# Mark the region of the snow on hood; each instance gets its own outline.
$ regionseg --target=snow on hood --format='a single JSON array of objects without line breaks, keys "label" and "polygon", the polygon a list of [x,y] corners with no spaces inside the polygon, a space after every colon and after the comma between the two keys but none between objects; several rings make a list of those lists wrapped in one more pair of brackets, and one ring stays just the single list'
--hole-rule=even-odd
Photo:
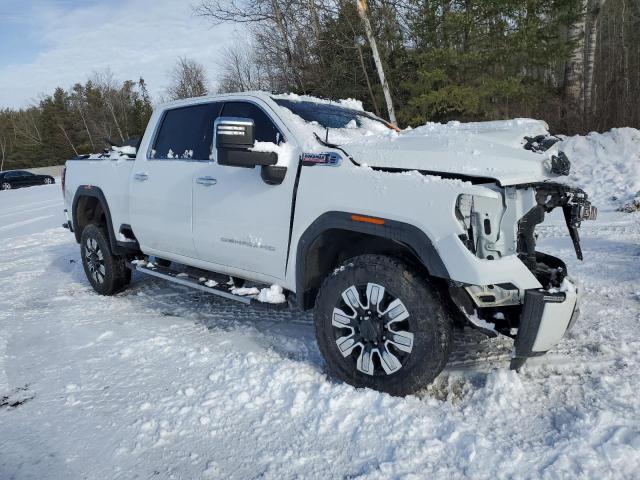
[{"label": "snow on hood", "polygon": [[503,185],[509,185],[547,180],[554,177],[549,174],[545,162],[550,156],[551,151],[544,154],[534,153],[523,148],[525,136],[543,135],[548,134],[546,122],[528,119],[517,119],[513,120],[471,123],[451,122],[447,124],[430,123],[420,127],[399,132],[390,131],[384,135],[374,134],[342,139],[344,148],[356,161],[372,167],[411,169],[494,179]]},{"label": "snow on hood", "polygon": [[[548,135],[548,125],[543,121],[528,119],[468,123],[450,122],[446,124],[434,123],[397,132],[375,120],[362,118],[360,128],[329,129],[327,141],[340,146],[359,163],[371,167],[429,171],[435,173],[487,178],[497,181],[502,185],[510,185],[550,180],[558,176],[549,174],[545,164],[558,149],[552,149],[544,153],[535,153],[524,149],[525,136]],[[310,153],[327,149],[314,139],[314,133],[324,140],[327,133],[322,126],[314,122],[306,122],[282,106],[281,111],[288,119],[290,124],[304,137],[303,148]],[[271,96],[273,98],[331,104],[362,111],[362,103],[351,99],[334,101],[323,100],[312,97],[287,94]]]}]

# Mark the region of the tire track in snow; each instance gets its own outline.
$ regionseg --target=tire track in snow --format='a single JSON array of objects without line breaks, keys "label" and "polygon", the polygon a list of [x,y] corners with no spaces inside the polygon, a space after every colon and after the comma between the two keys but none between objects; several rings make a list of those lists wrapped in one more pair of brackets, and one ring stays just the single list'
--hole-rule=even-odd
[{"label": "tire track in snow", "polygon": [[46,205],[29,209],[23,210],[14,211],[9,213],[4,213],[0,215],[0,219],[30,213],[37,211],[49,209],[54,207],[58,207],[62,208],[63,204],[62,202],[58,202],[50,205]]},{"label": "tire track in snow", "polygon": [[62,205],[63,202],[60,200],[45,200],[43,201],[33,202],[20,205],[20,206],[8,208],[0,208],[0,214],[11,214],[15,213],[26,212],[33,207],[47,206],[52,207],[58,205]]},{"label": "tire track in snow", "polygon": [[48,215],[44,216],[36,217],[26,220],[10,224],[0,227],[0,231],[5,231],[15,229],[19,227],[25,226],[39,221],[54,217],[53,213],[52,215]]}]

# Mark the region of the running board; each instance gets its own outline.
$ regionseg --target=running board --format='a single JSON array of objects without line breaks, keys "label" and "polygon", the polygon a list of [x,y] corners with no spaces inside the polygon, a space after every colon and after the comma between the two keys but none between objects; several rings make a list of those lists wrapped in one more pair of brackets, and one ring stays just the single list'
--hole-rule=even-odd
[{"label": "running board", "polygon": [[176,272],[168,268],[157,266],[151,268],[131,263],[126,264],[131,270],[166,280],[170,282],[185,286],[209,293],[233,300],[248,305],[254,303],[251,298],[234,294],[224,287],[208,287],[193,277],[189,276],[180,275],[180,272]]}]

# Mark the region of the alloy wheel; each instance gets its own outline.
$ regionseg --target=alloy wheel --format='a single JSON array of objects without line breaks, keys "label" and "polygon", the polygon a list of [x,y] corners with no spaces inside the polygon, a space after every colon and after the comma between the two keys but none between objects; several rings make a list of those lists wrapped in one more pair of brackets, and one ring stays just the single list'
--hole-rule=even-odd
[{"label": "alloy wheel", "polygon": [[92,238],[88,238],[85,243],[85,260],[90,274],[96,283],[101,284],[104,282],[106,272],[104,259],[104,255],[97,241]]},{"label": "alloy wheel", "polygon": [[332,322],[334,329],[336,346],[344,358],[350,358],[355,361],[357,370],[368,375],[390,375],[399,371],[406,362],[413,348],[414,337],[409,320],[410,314],[402,301],[387,291],[384,286],[373,283],[357,286],[353,285],[343,291],[341,297],[333,311]]},{"label": "alloy wheel", "polygon": [[6,182],[1,184],[1,189],[4,190],[10,190],[12,187],[10,183]]}]

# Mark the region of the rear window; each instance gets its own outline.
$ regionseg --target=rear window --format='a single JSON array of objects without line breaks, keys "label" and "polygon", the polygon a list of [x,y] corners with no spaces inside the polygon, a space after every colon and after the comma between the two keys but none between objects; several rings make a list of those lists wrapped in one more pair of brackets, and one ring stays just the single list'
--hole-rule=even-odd
[{"label": "rear window", "polygon": [[213,136],[213,129],[214,121],[220,114],[222,103],[208,103],[167,110],[164,115],[153,146],[150,157],[157,159],[183,159],[206,160],[210,158]]}]

